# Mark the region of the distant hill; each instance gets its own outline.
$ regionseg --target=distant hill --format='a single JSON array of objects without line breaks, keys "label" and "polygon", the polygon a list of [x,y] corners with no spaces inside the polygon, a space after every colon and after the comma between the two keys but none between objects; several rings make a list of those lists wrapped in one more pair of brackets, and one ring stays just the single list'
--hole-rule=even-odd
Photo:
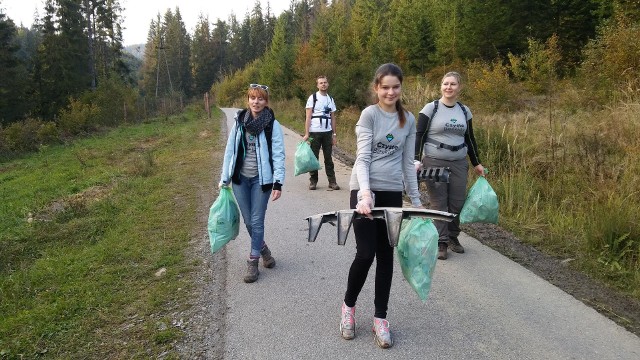
[{"label": "distant hill", "polygon": [[124,47],[123,51],[130,54],[139,60],[143,60],[144,56],[144,54],[145,44],[135,44],[133,45],[129,45]]}]

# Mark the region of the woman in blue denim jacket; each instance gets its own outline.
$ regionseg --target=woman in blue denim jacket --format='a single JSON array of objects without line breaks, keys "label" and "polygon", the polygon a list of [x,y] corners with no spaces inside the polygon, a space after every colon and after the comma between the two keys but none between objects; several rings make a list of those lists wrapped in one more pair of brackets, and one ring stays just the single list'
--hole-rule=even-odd
[{"label": "woman in blue denim jacket", "polygon": [[227,186],[231,184],[246,227],[251,239],[251,249],[247,263],[248,269],[244,281],[248,283],[254,282],[259,278],[258,263],[261,256],[264,268],[273,268],[276,262],[264,240],[264,221],[269,198],[274,201],[280,198],[285,175],[285,162],[284,139],[282,129],[273,112],[268,106],[269,94],[267,85],[251,84],[247,92],[248,108],[238,111],[235,117],[235,125],[230,129],[225,151],[220,186]]}]

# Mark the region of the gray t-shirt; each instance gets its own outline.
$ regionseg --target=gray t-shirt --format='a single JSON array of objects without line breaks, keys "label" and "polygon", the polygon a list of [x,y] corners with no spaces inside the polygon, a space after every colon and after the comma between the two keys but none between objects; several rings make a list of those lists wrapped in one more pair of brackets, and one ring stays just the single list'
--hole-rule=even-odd
[{"label": "gray t-shirt", "polygon": [[248,132],[245,132],[245,136],[247,145],[246,152],[242,167],[240,170],[240,174],[245,177],[250,178],[255,177],[259,175],[258,170],[256,147],[257,136],[252,135]]},{"label": "gray t-shirt", "polygon": [[[466,119],[462,108],[457,103],[452,107],[447,106],[440,102],[438,109],[434,117],[431,121],[428,133],[426,138],[434,141],[452,146],[458,146],[465,143],[464,135],[467,130],[467,120],[473,118],[470,109],[466,107],[468,119]],[[434,144],[430,142],[425,142],[423,149],[423,156],[444,160],[458,160],[466,158],[467,154],[467,147],[463,147],[457,151],[453,151],[449,149],[438,147],[438,144]],[[428,117],[432,117],[434,106],[433,102],[428,102],[420,112]]]},{"label": "gray t-shirt", "polygon": [[368,189],[375,191],[401,191],[405,189],[411,200],[413,206],[421,206],[416,173],[413,161],[416,135],[415,118],[412,113],[406,112],[406,122],[403,127],[399,127],[399,121],[397,112],[391,113],[385,112],[377,104],[369,106],[363,110],[356,125],[357,145],[357,154],[349,185],[351,190]]}]

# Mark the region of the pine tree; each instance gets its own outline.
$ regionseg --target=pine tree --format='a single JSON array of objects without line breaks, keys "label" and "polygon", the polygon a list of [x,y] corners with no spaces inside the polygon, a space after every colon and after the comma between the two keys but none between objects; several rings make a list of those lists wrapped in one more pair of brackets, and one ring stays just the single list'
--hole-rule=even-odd
[{"label": "pine tree", "polygon": [[286,30],[291,26],[291,13],[285,13],[281,15],[276,24],[275,32],[269,50],[265,53],[260,71],[260,82],[269,84],[273,94],[279,98],[289,98],[294,94],[291,85],[295,79],[292,70],[295,59],[295,53],[292,32]]},{"label": "pine tree", "polygon": [[5,14],[0,11],[0,125],[6,125],[23,117],[27,109],[26,88],[27,72],[25,67],[18,57],[17,53],[19,49],[16,43],[16,29],[12,20],[7,18]]},{"label": "pine tree", "polygon": [[210,29],[208,18],[201,14],[195,28],[193,39],[191,43],[191,64],[194,86],[194,90],[195,94],[201,94],[209,91],[216,78],[216,55],[214,49],[214,43]]}]

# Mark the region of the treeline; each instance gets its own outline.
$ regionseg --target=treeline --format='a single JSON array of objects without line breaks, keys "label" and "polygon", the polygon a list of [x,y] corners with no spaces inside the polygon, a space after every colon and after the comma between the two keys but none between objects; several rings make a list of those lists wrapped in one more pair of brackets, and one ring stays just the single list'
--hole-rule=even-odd
[{"label": "treeline", "polygon": [[365,105],[369,100],[367,91],[372,71],[379,64],[390,61],[398,63],[408,74],[435,79],[446,69],[468,69],[497,75],[493,80],[471,79],[477,86],[467,87],[467,94],[494,95],[494,102],[513,93],[495,86],[511,81],[520,82],[536,95],[557,79],[587,74],[583,78],[590,81],[596,104],[615,96],[619,90],[636,91],[640,76],[637,43],[640,8],[637,0],[494,0],[472,1],[410,0],[292,0],[290,8],[276,17],[271,12],[267,1],[265,12],[260,1],[240,20],[234,16],[213,23],[201,15],[192,35],[187,32],[178,7],[151,20],[143,63],[136,72],[135,59],[122,52],[121,9],[120,0],[55,0],[46,2],[43,16],[29,29],[18,27],[0,11],[0,152],[32,150],[50,141],[162,112],[178,111],[183,103],[212,89],[218,103],[229,104],[240,97],[249,82],[267,83],[277,99],[304,99],[313,88],[316,74],[327,74],[331,81],[331,92],[341,107]]},{"label": "treeline", "polygon": [[219,20],[212,24],[207,17],[201,16],[192,35],[187,32],[179,8],[167,10],[164,16],[158,15],[150,24],[143,62],[122,51],[122,9],[118,0],[54,0],[46,3],[43,17],[35,19],[32,28],[18,27],[3,13],[0,1],[0,153],[36,150],[41,145],[65,139],[78,134],[91,132],[103,126],[110,126],[160,113],[165,114],[181,110],[184,103],[209,91],[214,82],[262,56],[272,41],[276,19],[271,13],[268,2],[264,13],[260,2],[256,1],[254,8],[240,21],[232,14],[227,21]]},{"label": "treeline", "polygon": [[[276,21],[272,42],[264,55],[214,86],[213,90],[222,103],[228,103],[239,97],[248,82],[261,82],[269,85],[278,98],[306,98],[313,87],[316,74],[327,74],[331,81],[331,93],[342,106],[354,105],[362,106],[369,101],[367,91],[373,69],[383,62],[394,62],[400,65],[407,75],[439,76],[447,69],[463,69],[479,62],[497,65],[509,65],[507,76],[516,81],[538,82],[538,71],[546,71],[553,79],[575,77],[582,71],[592,76],[604,71],[607,89],[638,77],[634,40],[627,38],[621,39],[629,51],[615,54],[615,60],[602,48],[607,40],[637,28],[640,17],[640,3],[636,0],[484,0],[480,1],[420,0],[335,0],[330,3],[325,0],[296,0]],[[552,61],[553,69],[544,70],[544,61]],[[624,77],[617,76],[611,71],[619,71]],[[552,58],[543,58],[550,52],[554,53]],[[615,63],[604,63],[606,57]]]},{"label": "treeline", "polygon": [[168,9],[162,18],[159,13],[151,23],[145,48],[145,58],[141,73],[140,89],[145,94],[159,94],[178,90],[188,96],[200,95],[210,90],[213,83],[221,79],[223,75],[242,68],[248,63],[262,56],[271,43],[276,19],[270,12],[268,4],[265,15],[260,1],[256,1],[255,5],[251,11],[247,13],[241,23],[233,13],[227,21],[218,19],[215,23],[211,23],[208,17],[200,16],[192,35],[186,31],[179,8],[174,11]]},{"label": "treeline", "polygon": [[29,29],[23,27],[17,28],[11,19],[0,13],[0,59],[3,82],[0,86],[0,121],[4,126],[27,115],[45,119],[53,119],[69,102],[69,97],[77,97],[88,89],[96,89],[102,81],[112,78],[127,80],[129,70],[124,66],[122,55],[121,9],[117,1],[87,0],[57,0],[45,2],[42,17],[35,19],[34,25]]},{"label": "treeline", "polygon": [[122,47],[121,8],[118,0],[55,0],[45,2],[42,17],[36,17],[31,28],[18,27],[4,13],[0,12],[0,97],[0,155],[37,149],[42,145],[61,141],[106,126],[113,126],[132,116],[135,108],[136,94],[133,87],[134,77],[126,63],[132,61],[123,54]]}]

